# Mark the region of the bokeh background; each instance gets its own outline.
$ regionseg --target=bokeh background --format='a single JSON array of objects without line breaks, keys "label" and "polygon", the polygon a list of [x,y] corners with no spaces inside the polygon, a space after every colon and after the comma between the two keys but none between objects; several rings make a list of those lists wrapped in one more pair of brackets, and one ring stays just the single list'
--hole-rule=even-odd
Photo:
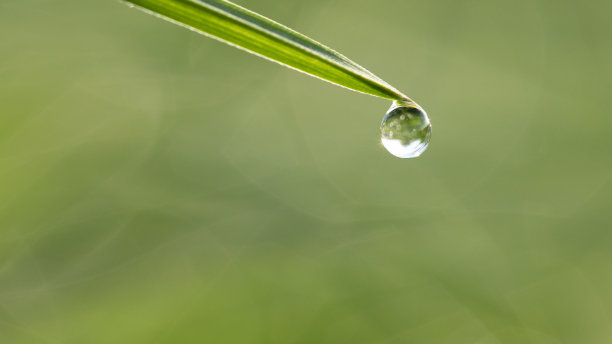
[{"label": "bokeh background", "polygon": [[612,89],[612,1],[484,0],[459,1],[437,0],[242,0],[238,3],[284,23],[345,54],[406,93],[426,108],[434,126],[431,148],[420,158],[407,161],[389,156],[378,141],[378,125],[390,102],[342,89],[273,64],[125,6],[117,1],[40,0],[0,2],[0,343],[8,343],[512,343],[612,343],[612,149],[610,93]]}]

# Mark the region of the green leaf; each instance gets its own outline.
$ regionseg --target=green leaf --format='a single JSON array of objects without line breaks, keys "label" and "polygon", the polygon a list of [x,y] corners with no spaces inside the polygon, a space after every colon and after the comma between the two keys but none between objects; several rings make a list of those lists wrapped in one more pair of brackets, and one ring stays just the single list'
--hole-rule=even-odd
[{"label": "green leaf", "polygon": [[294,69],[346,88],[371,95],[396,100],[409,100],[405,95],[364,68],[331,49],[301,34],[256,13],[229,2],[220,0],[124,0],[152,14],[226,43]]}]

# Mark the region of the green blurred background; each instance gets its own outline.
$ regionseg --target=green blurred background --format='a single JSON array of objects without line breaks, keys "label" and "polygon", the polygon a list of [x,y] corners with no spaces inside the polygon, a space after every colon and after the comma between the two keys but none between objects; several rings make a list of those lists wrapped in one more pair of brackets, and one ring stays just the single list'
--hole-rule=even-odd
[{"label": "green blurred background", "polygon": [[612,173],[610,95],[612,88],[612,2],[605,0],[580,1],[538,0],[451,1],[447,0],[240,0],[239,4],[280,21],[345,54],[411,96],[426,108],[435,127],[430,148],[421,158],[405,161],[389,156],[378,141],[378,125],[390,102],[324,83],[175,26],[114,1],[42,0],[0,1],[0,343],[556,343],[612,343]]}]

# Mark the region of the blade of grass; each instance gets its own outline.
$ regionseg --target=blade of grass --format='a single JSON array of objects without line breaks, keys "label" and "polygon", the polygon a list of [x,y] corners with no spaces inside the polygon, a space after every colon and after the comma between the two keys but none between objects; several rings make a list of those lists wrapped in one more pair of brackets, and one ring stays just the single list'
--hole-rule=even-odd
[{"label": "blade of grass", "polygon": [[337,52],[295,31],[240,6],[223,0],[123,0],[129,4],[134,5],[152,14],[205,35],[302,72],[352,90],[392,100],[410,100],[405,95],[367,70]]}]

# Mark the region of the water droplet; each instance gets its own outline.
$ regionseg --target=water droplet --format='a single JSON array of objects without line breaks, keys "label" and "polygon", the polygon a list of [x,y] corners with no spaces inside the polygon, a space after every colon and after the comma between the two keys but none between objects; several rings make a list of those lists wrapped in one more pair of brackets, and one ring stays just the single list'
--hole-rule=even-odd
[{"label": "water droplet", "polygon": [[420,156],[426,149],[429,143],[431,136],[432,127],[425,111],[414,102],[404,102],[394,101],[394,102],[384,117],[381,124],[381,140],[384,147],[393,155],[400,158],[412,158]]}]

